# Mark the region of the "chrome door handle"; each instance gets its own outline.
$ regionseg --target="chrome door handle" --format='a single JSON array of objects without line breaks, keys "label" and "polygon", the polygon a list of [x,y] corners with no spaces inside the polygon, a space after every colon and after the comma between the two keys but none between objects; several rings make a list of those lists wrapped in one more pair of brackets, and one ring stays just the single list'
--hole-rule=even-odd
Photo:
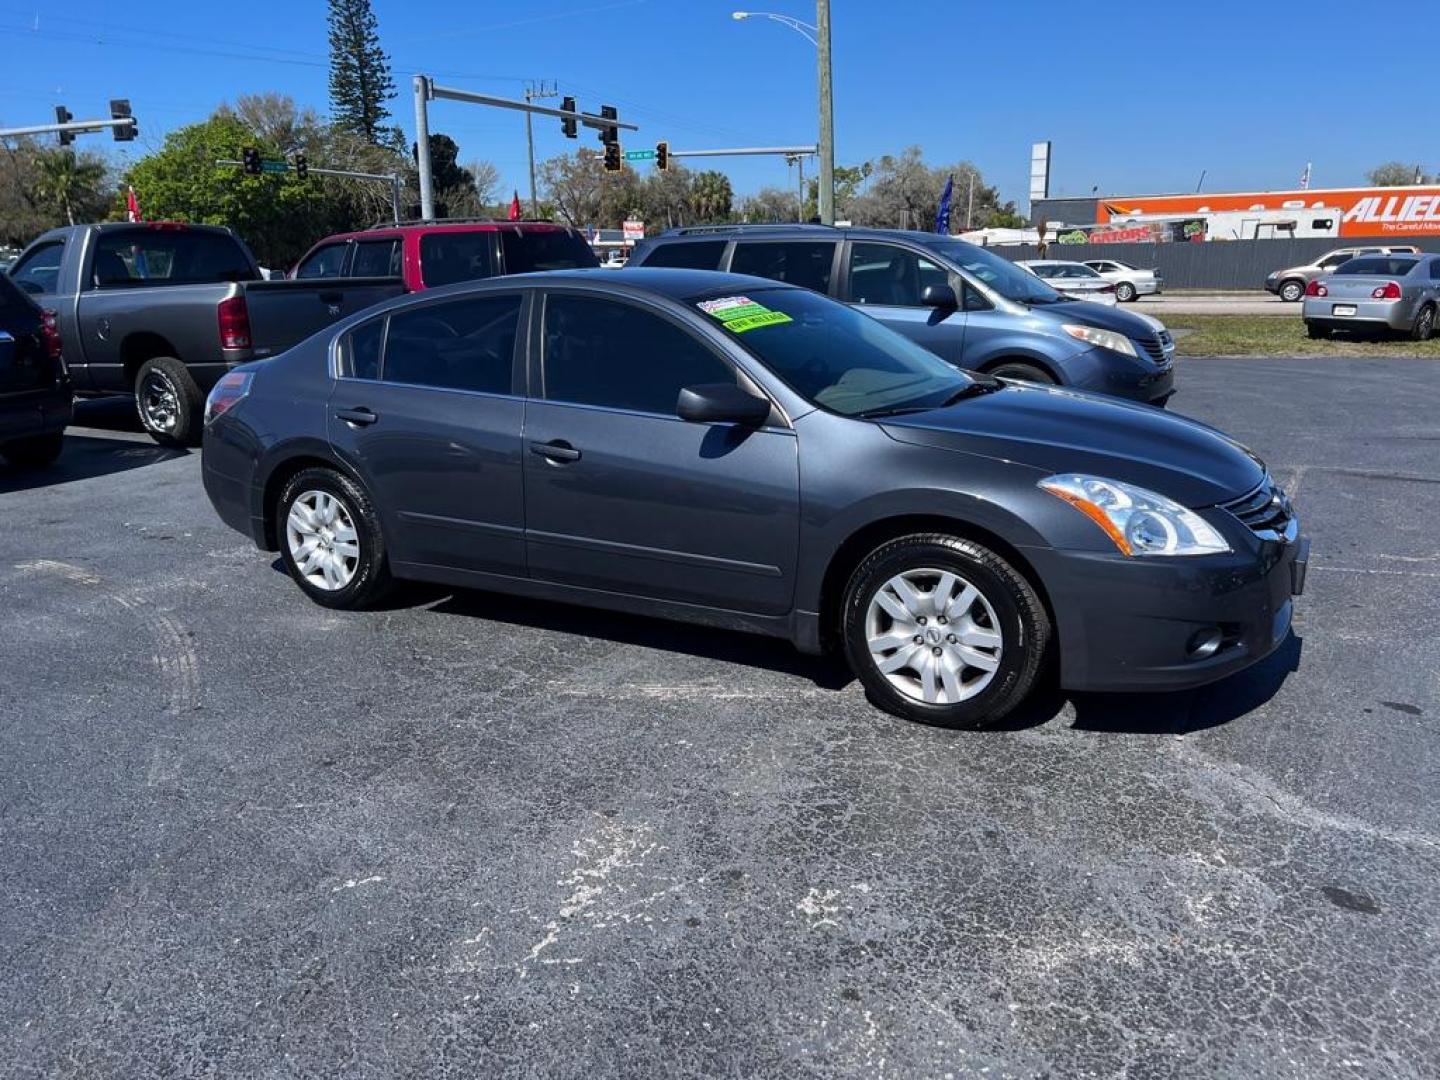
[{"label": "chrome door handle", "polygon": [[335,415],[350,424],[358,426],[365,426],[375,423],[379,418],[377,414],[368,408],[362,407],[338,409]]},{"label": "chrome door handle", "polygon": [[531,452],[545,458],[553,463],[560,464],[573,462],[581,458],[581,452],[563,440],[554,440],[546,443],[531,442],[530,447]]}]

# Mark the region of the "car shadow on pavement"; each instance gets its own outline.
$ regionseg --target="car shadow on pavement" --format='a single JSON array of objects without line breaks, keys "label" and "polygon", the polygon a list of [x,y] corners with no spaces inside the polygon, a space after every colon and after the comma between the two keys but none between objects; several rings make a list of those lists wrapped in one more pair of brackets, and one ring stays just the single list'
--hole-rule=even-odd
[{"label": "car shadow on pavement", "polygon": [[71,426],[116,431],[143,433],[144,429],[139,422],[134,398],[127,395],[117,395],[90,399],[76,399],[74,409],[74,415]]},{"label": "car shadow on pavement", "polygon": [[1292,632],[1274,653],[1246,670],[1196,690],[1169,693],[1083,694],[1070,695],[1075,711],[1074,728],[1088,731],[1139,734],[1181,735],[1224,725],[1263,706],[1276,695],[1290,674],[1298,670],[1304,640]]},{"label": "car shadow on pavement", "polygon": [[151,442],[67,433],[60,458],[51,466],[24,470],[0,463],[0,494],[39,489],[135,469],[185,456],[189,451],[159,446]]}]

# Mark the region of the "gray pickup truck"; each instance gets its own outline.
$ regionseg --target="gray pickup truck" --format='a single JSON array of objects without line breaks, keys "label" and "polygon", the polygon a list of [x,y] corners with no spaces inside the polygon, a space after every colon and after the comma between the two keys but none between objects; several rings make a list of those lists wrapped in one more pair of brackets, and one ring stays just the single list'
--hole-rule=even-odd
[{"label": "gray pickup truck", "polygon": [[400,278],[351,278],[329,281],[267,281],[247,247],[226,228],[172,223],[117,223],[63,227],[43,234],[28,246],[8,271],[14,282],[54,314],[77,395],[134,394],[141,423],[158,442],[184,444],[199,442],[204,394],[234,365],[275,355],[339,319],[406,290]]}]

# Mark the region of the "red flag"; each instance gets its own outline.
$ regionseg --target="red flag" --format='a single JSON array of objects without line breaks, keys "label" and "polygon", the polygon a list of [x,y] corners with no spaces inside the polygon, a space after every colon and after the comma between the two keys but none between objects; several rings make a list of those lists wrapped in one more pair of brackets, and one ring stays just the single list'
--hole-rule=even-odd
[{"label": "red flag", "polygon": [[509,220],[514,221],[522,220],[522,208],[518,193],[515,189],[509,211]]},{"label": "red flag", "polygon": [[138,222],[143,221],[138,202],[133,186],[127,188],[126,204],[127,202],[127,220],[131,222]]}]

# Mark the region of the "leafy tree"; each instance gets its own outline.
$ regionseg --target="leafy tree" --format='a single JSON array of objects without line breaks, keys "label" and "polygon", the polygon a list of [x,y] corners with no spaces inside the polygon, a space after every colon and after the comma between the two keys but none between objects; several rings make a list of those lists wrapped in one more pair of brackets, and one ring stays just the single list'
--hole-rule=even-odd
[{"label": "leafy tree", "polygon": [[887,155],[875,162],[866,191],[853,199],[850,216],[857,224],[929,230],[933,227],[946,179],[953,174],[951,229],[956,232],[1012,221],[1018,216],[1013,202],[1000,204],[998,189],[985,184],[980,172],[972,163],[962,162],[940,167],[927,166],[919,147],[911,146],[898,157]]},{"label": "leafy tree", "polygon": [[67,224],[76,224],[76,209],[82,209],[88,203],[103,207],[106,200],[101,193],[108,171],[103,159],[90,155],[83,159],[68,147],[40,152],[36,157],[36,173],[35,194],[40,203],[62,215]]},{"label": "leafy tree", "polygon": [[[874,169],[869,161],[857,166],[836,166],[834,170],[834,195],[835,217],[839,220],[849,220],[854,202]],[[806,183],[807,192],[805,215],[807,220],[818,215],[818,201],[819,183],[818,178],[812,178]]]},{"label": "leafy tree", "polygon": [[370,144],[377,144],[390,133],[382,127],[391,114],[385,104],[394,96],[395,88],[388,57],[380,47],[377,22],[369,0],[329,0],[330,90],[333,117],[337,126],[360,135]]},{"label": "leafy tree", "polygon": [[541,189],[563,219],[571,225],[586,225],[597,224],[601,208],[605,175],[602,156],[598,152],[581,148],[574,154],[561,155],[545,160],[537,169]]},{"label": "leafy tree", "polygon": [[708,170],[695,175],[692,183],[689,203],[696,222],[724,222],[730,217],[733,199],[733,191],[728,177],[716,170]]},{"label": "leafy tree", "polygon": [[1391,161],[1378,166],[1367,174],[1368,181],[1374,186],[1402,186],[1418,183],[1427,184],[1436,182],[1436,176],[1426,173],[1417,165],[1408,165],[1399,161]]},{"label": "leafy tree", "polygon": [[799,201],[797,193],[773,187],[765,187],[755,194],[743,200],[740,207],[740,215],[747,222],[774,222],[787,223],[796,221],[799,213]]},{"label": "leafy tree", "polygon": [[48,228],[77,221],[103,220],[107,214],[113,189],[105,160],[97,154],[43,146],[34,140],[21,138],[10,145],[0,144],[0,242],[23,245]]}]

